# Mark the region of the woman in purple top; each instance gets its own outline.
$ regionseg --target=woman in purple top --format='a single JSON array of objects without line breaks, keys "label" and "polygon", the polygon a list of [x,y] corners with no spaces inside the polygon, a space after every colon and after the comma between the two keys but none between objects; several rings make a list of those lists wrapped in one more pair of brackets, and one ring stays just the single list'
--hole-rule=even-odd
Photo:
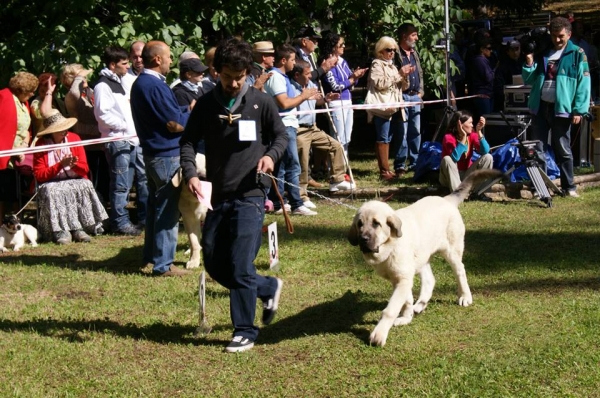
[{"label": "woman in purple top", "polygon": [[[358,68],[352,72],[347,62],[342,57],[344,53],[345,45],[344,38],[333,32],[328,32],[320,42],[321,57],[319,64],[324,60],[332,56],[337,56],[338,60],[336,65],[322,77],[322,82],[325,95],[331,92],[340,93],[340,99],[332,101],[328,104],[332,108],[350,107],[352,104],[351,89],[366,72],[366,68]],[[353,124],[353,109],[346,108],[331,111],[331,118],[333,123],[332,134],[337,133],[337,138],[344,148],[346,159],[348,159],[348,147],[351,139],[351,135]]]},{"label": "woman in purple top", "polygon": [[474,120],[478,120],[482,116],[491,113],[493,109],[493,95],[494,69],[490,66],[489,58],[492,53],[492,47],[490,39],[486,37],[476,42],[478,53],[472,60],[470,69],[472,74],[471,80],[470,95],[475,95],[479,94],[487,96],[489,98],[474,98]]}]

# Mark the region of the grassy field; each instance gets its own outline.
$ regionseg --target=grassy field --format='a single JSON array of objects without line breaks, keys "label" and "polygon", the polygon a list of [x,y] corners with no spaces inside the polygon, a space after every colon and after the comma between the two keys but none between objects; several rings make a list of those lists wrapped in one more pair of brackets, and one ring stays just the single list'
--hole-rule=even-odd
[{"label": "grassy field", "polygon": [[[209,278],[207,286],[207,313],[214,332],[205,336],[194,335],[198,322],[198,270],[190,277],[164,279],[151,277],[141,263],[142,237],[101,236],[88,243],[60,247],[49,243],[17,253],[0,254],[0,305],[0,396],[33,397],[136,396],[225,397],[563,397],[600,397],[600,350],[598,344],[600,324],[599,220],[600,189],[589,189],[580,200],[557,198],[550,210],[532,202],[489,203],[468,201],[460,207],[467,226],[465,262],[475,304],[465,309],[456,305],[456,284],[448,265],[437,257],[432,261],[437,284],[430,306],[408,326],[392,328],[385,348],[370,347],[366,341],[391,293],[390,286],[365,265],[357,248],[350,246],[345,238],[354,210],[318,200],[318,217],[294,218],[296,233],[285,234],[282,217],[267,216],[266,223],[278,221],[281,262],[279,271],[269,271],[265,239],[256,263],[261,273],[280,276],[285,282],[276,322],[262,329],[255,349],[243,354],[227,354],[222,351],[231,337],[228,292]],[[360,164],[356,172],[374,185],[374,162]],[[184,265],[186,238],[181,233],[176,264]],[[406,203],[390,203],[399,208]]]}]

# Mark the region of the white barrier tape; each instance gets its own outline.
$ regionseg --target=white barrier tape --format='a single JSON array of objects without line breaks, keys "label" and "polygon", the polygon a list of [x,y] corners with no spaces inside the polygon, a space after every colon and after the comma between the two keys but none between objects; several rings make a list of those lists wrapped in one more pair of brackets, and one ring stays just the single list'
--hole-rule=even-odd
[{"label": "white barrier tape", "polygon": [[110,142],[127,140],[132,137],[106,137],[108,138],[103,138],[84,140],[76,142],[70,142],[64,143],[38,146],[0,151],[0,157],[12,156],[17,155],[34,153],[45,152],[57,149],[74,147],[81,146],[85,146]]},{"label": "white barrier tape", "polygon": [[[279,113],[280,116],[293,115],[299,115],[323,113],[327,113],[343,109],[363,110],[374,109],[403,108],[405,107],[429,105],[439,103],[445,103],[447,99],[441,99],[439,100],[434,100],[415,102],[400,102],[376,104],[366,104],[346,105],[331,107],[323,109],[319,109],[300,111],[292,111]],[[481,95],[462,96],[454,99],[456,101],[473,98],[487,98],[487,96]]]},{"label": "white barrier tape", "polygon": [[[311,195],[311,196],[315,196],[338,205],[346,207],[356,211],[358,208],[354,206],[344,203],[339,200],[330,198],[320,194],[318,192],[306,189],[307,193]],[[281,182],[297,189],[301,191],[301,188],[284,180],[278,178],[269,174],[267,174],[261,171],[258,171],[258,174],[266,176],[271,177],[277,181]],[[353,191],[344,191],[349,193]]]},{"label": "white barrier tape", "polygon": [[[132,137],[107,137],[103,138],[91,139],[73,143],[65,143],[14,149],[0,151],[0,157],[19,155],[23,155],[33,153],[45,152],[57,149],[91,145],[126,140]],[[438,103],[446,102],[445,98],[438,100],[415,102],[387,103],[383,104],[359,104],[355,105],[334,107],[322,109],[318,109],[303,111],[293,111],[280,113],[279,116],[292,115],[298,115],[324,113],[332,112],[336,110],[345,109],[367,110],[368,109],[381,109],[405,107],[420,105],[428,105]],[[483,97],[488,97],[481,95],[473,95],[455,98],[456,101],[465,99]]]}]

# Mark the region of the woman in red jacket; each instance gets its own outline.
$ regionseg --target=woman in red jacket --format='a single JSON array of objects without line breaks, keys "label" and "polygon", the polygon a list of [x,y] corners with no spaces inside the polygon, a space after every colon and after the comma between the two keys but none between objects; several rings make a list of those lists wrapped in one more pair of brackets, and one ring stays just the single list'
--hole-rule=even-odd
[{"label": "woman in red jacket", "polygon": [[[66,244],[72,241],[79,242],[90,242],[90,237],[88,233],[95,235],[103,232],[102,223],[108,216],[97,195],[92,184],[88,178],[89,169],[86,158],[85,152],[82,146],[61,148],[45,152],[36,153],[34,159],[34,174],[37,181],[41,184],[38,190],[38,206],[40,213],[38,224],[38,228],[44,240],[52,240],[59,244]],[[37,133],[39,139],[36,146],[77,142],[81,141],[77,134],[66,131],[78,121],[74,118],[65,118],[55,109],[51,115],[44,119],[44,129]]]},{"label": "woman in red jacket", "polygon": [[[452,191],[456,190],[464,178],[473,171],[479,169],[491,169],[493,166],[493,160],[492,156],[489,152],[490,148],[483,134],[482,130],[485,125],[485,118],[480,117],[475,129],[473,127],[473,119],[470,113],[466,111],[456,111],[449,124],[449,130],[444,137],[442,143],[442,159],[440,167],[439,181],[441,185],[447,187]],[[475,151],[482,155],[477,161],[473,162],[472,157]]]}]

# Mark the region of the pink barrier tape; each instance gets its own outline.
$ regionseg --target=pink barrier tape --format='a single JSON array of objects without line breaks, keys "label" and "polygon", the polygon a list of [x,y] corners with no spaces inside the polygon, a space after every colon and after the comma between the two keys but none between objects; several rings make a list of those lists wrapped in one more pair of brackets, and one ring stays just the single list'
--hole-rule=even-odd
[{"label": "pink barrier tape", "polygon": [[[398,108],[414,106],[420,105],[421,106],[429,105],[439,103],[445,103],[447,99],[441,99],[439,100],[435,100],[415,102],[403,102],[379,104],[361,104],[331,107],[324,109],[320,109],[301,111],[293,111],[280,113],[280,116],[291,115],[300,115],[309,114],[326,113],[341,109],[351,109],[360,110],[377,109]],[[458,97],[453,99],[456,101],[473,98],[489,98],[484,95],[472,95],[470,96]]]},{"label": "pink barrier tape", "polygon": [[57,149],[74,147],[81,146],[85,146],[123,140],[131,139],[133,137],[108,137],[106,138],[102,138],[85,140],[76,142],[72,142],[57,144],[38,146],[0,151],[0,157],[10,156],[33,153],[46,152]]},{"label": "pink barrier tape", "polygon": [[[91,139],[72,143],[65,143],[14,149],[0,151],[0,157],[12,156],[17,155],[44,152],[62,148],[67,148],[81,146],[85,146],[110,142],[126,140],[133,137],[108,137],[106,138]],[[280,113],[280,116],[325,113],[341,109],[354,109],[358,110],[377,109],[408,107],[418,105],[422,106],[446,102],[446,99],[435,100],[416,102],[386,103],[387,104],[360,104],[347,106],[333,107],[326,109],[319,109],[304,111],[295,111]],[[465,99],[482,97],[487,99],[487,96],[481,95],[472,95],[470,96],[458,97],[453,100],[457,101]]]}]

